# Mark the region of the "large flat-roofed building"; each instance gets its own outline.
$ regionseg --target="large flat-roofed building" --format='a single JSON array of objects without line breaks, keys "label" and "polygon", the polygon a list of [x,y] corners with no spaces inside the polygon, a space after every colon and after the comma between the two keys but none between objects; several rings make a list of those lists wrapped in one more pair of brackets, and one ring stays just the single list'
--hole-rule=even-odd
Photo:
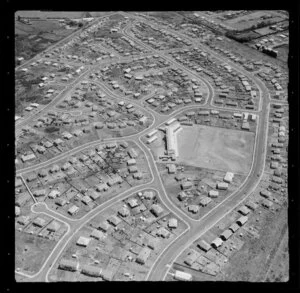
[{"label": "large flat-roofed building", "polygon": [[182,129],[180,124],[181,123],[177,122],[172,124],[166,128],[166,137],[167,149],[168,153],[174,153],[176,157],[177,156],[178,156],[177,137],[177,135],[176,134]]}]

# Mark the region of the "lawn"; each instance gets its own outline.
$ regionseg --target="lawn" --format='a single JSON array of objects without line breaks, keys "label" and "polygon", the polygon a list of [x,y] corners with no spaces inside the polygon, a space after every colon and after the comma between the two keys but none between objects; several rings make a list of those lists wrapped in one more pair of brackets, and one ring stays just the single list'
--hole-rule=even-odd
[{"label": "lawn", "polygon": [[255,137],[253,133],[242,131],[198,125],[193,126],[183,126],[183,130],[179,132],[177,138],[179,155],[178,162],[181,163],[204,168],[225,171],[231,171],[235,173],[241,173],[245,174],[249,172],[251,166],[254,141]]}]

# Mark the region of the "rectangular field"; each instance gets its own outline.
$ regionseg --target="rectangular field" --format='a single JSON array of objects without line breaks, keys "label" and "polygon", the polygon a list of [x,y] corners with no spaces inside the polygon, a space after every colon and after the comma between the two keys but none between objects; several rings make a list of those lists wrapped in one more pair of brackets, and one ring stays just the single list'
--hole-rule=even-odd
[{"label": "rectangular field", "polygon": [[178,162],[194,166],[237,173],[241,173],[245,174],[249,172],[251,166],[253,149],[255,137],[254,133],[247,132],[222,128],[204,126],[200,125],[191,126],[182,126],[183,130],[179,132],[177,138],[179,155]]}]

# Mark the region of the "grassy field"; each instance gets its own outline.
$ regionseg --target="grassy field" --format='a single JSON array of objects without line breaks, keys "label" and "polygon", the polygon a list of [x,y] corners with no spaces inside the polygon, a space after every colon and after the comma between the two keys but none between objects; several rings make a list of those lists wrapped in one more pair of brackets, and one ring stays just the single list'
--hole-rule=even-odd
[{"label": "grassy field", "polygon": [[194,166],[225,171],[231,171],[235,173],[248,173],[251,165],[254,140],[254,135],[253,133],[227,129],[221,128],[203,126],[198,125],[191,127],[183,127],[183,130],[179,132],[177,137],[179,156],[179,162]]},{"label": "grassy field", "polygon": [[48,255],[55,245],[55,241],[51,241],[46,239],[39,238],[36,236],[24,233],[16,232],[15,241],[16,239],[15,254],[16,252],[15,259],[15,266],[20,268],[24,271],[31,273],[36,273],[40,269]]},{"label": "grassy field", "polygon": [[277,58],[287,63],[288,62],[289,46],[288,44],[284,44],[277,47],[274,47],[274,49],[278,51],[278,55]]},{"label": "grassy field", "polygon": [[106,14],[108,12],[94,12],[88,13],[90,12],[76,11],[18,11],[15,13],[15,17],[20,16],[20,17],[31,18],[36,18],[34,17],[43,18],[78,18],[94,16],[101,16]]},{"label": "grassy field", "polygon": [[[287,209],[283,207],[279,213],[270,213],[266,215],[264,219],[261,219],[260,239],[252,239],[245,244],[241,250],[234,254],[224,272],[224,280],[229,281],[266,282],[285,282],[289,279],[288,264],[288,250],[284,242],[287,242],[287,239],[282,239],[287,236],[286,232],[288,228],[287,225]],[[266,279],[267,272],[268,274]]]},{"label": "grassy field", "polygon": [[23,23],[17,20],[15,22],[15,56],[18,57],[22,56],[26,60],[31,58],[41,51],[45,49],[54,43],[71,34],[74,30],[79,28],[75,26],[71,29],[67,29],[62,26],[55,20],[44,20],[35,20],[31,22],[31,25]]}]

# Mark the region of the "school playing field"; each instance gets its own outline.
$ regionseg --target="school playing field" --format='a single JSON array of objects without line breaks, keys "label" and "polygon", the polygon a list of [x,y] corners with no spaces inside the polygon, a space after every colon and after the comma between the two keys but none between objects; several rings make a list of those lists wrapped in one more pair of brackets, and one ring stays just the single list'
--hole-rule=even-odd
[{"label": "school playing field", "polygon": [[179,153],[178,162],[190,165],[206,168],[225,171],[230,171],[236,173],[242,173],[246,174],[250,171],[255,138],[255,133],[250,132],[213,127],[198,125],[192,126],[182,126],[182,130],[178,132],[177,137],[178,149]]}]

